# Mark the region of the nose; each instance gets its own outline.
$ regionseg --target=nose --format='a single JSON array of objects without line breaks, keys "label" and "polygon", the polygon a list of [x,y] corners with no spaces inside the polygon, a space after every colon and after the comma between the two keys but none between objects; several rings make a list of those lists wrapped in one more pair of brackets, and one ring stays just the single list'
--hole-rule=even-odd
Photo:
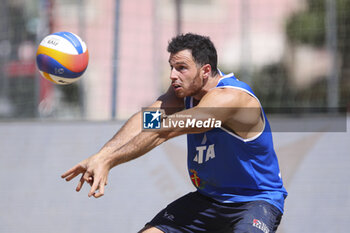
[{"label": "nose", "polygon": [[174,81],[178,79],[178,71],[173,67],[171,70],[170,74],[170,78],[173,82]]}]

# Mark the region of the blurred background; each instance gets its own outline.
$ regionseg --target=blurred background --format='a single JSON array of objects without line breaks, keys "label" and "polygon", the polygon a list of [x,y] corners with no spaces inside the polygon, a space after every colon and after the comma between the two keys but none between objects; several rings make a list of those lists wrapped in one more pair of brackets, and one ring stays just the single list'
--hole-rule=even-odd
[{"label": "blurred background", "polygon": [[[142,1],[104,0],[99,1],[85,0],[3,0],[0,9],[0,115],[1,119],[27,118],[82,119],[95,120],[126,119],[133,113],[148,105],[167,89],[169,82],[168,54],[166,50],[168,41],[178,33],[193,32],[209,36],[217,47],[220,69],[226,73],[234,72],[237,77],[251,85],[266,107],[349,107],[350,93],[350,4],[348,0],[271,0],[262,2],[254,0],[245,1],[241,0],[146,0]],[[35,59],[36,49],[41,40],[47,35],[58,31],[70,31],[80,36],[87,43],[90,55],[89,66],[82,79],[73,85],[65,86],[56,86],[41,78],[36,68]]]},{"label": "blurred background", "polygon": [[[348,178],[350,174],[349,144],[350,138],[346,115],[350,108],[350,0],[110,0],[1,0],[0,11],[0,181],[2,188],[0,192],[0,232],[136,232],[169,202],[193,189],[186,173],[185,136],[170,141],[138,160],[114,170],[106,197],[95,201],[86,199],[85,193],[74,194],[75,184],[66,184],[58,178],[61,173],[100,148],[121,126],[128,117],[154,101],[170,85],[167,42],[178,33],[192,32],[209,36],[218,50],[219,68],[226,73],[234,72],[239,79],[250,84],[266,109],[270,108],[279,113],[272,123],[276,148],[286,186],[290,194],[286,202],[286,212],[278,233],[301,232],[348,232],[350,193]],[[35,62],[37,46],[46,35],[59,31],[70,31],[80,36],[87,44],[90,56],[89,65],[82,78],[76,83],[66,86],[55,85],[40,76]],[[323,121],[316,120],[320,129],[307,129],[308,125],[315,123],[315,118],[284,117],[278,109],[301,109],[341,110],[345,115],[333,119],[333,123],[341,122],[340,127],[326,129]],[[286,130],[282,129],[286,122],[291,126]]]}]

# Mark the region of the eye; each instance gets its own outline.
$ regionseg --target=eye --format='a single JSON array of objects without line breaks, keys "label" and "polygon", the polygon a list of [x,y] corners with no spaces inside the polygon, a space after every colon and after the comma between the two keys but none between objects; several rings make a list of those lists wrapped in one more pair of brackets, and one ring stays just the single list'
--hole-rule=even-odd
[{"label": "eye", "polygon": [[184,66],[179,66],[178,69],[179,70],[181,71],[186,69],[186,67]]}]

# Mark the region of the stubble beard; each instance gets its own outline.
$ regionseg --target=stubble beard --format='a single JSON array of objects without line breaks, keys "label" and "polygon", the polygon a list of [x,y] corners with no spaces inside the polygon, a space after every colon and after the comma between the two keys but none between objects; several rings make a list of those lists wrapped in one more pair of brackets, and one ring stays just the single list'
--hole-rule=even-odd
[{"label": "stubble beard", "polygon": [[203,85],[204,85],[203,82],[200,81],[199,72],[199,70],[198,69],[194,79],[193,80],[190,84],[188,88],[185,88],[189,90],[189,94],[188,92],[187,94],[183,92],[181,93],[176,93],[176,96],[179,98],[183,98],[187,97],[194,96],[198,95],[202,89]]}]

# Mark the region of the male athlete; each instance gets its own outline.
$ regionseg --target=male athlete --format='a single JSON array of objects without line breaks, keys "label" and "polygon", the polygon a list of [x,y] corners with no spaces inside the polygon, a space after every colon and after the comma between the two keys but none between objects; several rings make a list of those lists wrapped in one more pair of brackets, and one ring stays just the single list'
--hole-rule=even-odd
[{"label": "male athlete", "polygon": [[199,232],[222,233],[230,232],[241,233],[246,232],[267,233],[275,232],[280,222],[287,193],[283,186],[276,155],[274,151],[270,127],[259,101],[248,85],[235,78],[233,74],[223,75],[217,68],[217,56],[215,47],[208,37],[189,33],[173,38],[168,45],[171,85],[166,94],[162,95],[150,107],[164,110],[168,116],[175,113],[195,119],[215,119],[222,122],[221,127],[175,127],[150,131],[141,131],[141,111],[132,116],[112,139],[106,143],[98,153],[84,160],[62,175],[68,182],[81,173],[82,175],[76,190],[80,191],[85,181],[92,186],[88,195],[97,198],[103,196],[108,174],[111,168],[141,156],[171,138],[188,133],[188,171],[197,190],[184,196],[170,204],[150,221],[140,232],[145,233],[164,233]]}]

